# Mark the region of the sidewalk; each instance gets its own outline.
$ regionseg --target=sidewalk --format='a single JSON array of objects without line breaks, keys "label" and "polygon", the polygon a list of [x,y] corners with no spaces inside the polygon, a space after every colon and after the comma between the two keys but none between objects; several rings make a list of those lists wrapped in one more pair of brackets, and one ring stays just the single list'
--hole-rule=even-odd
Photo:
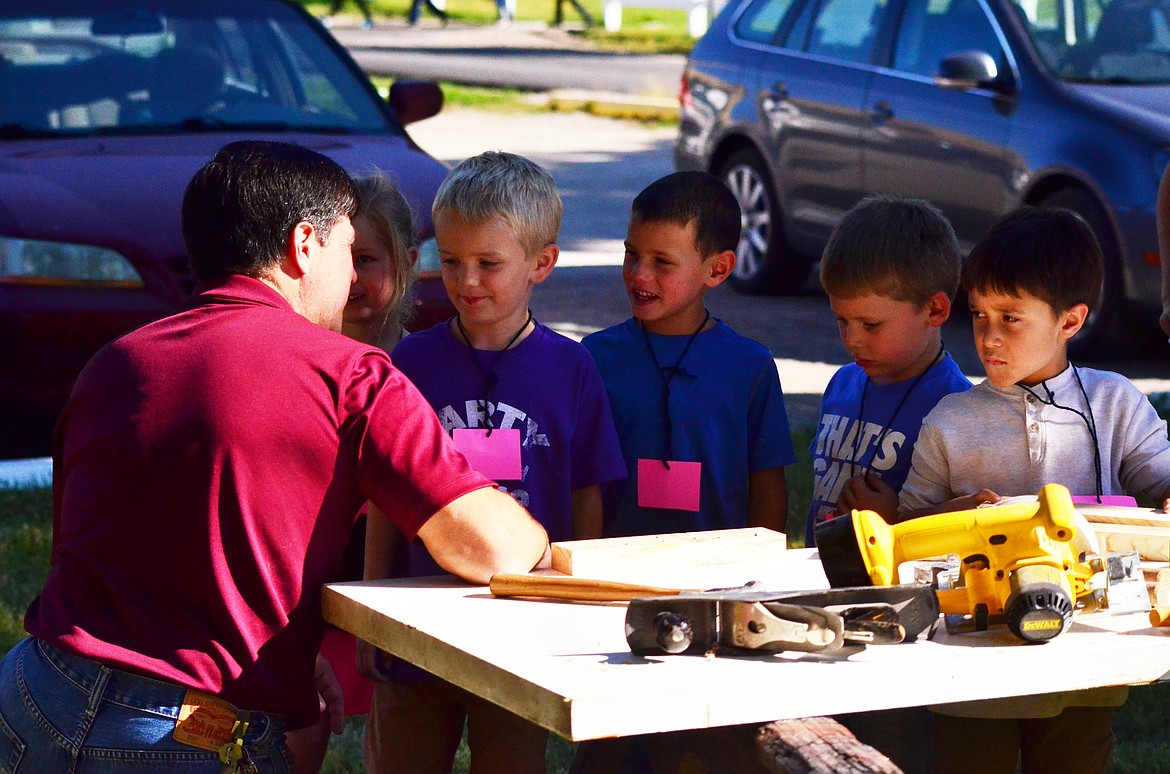
[{"label": "sidewalk", "polygon": [[686,58],[679,55],[638,54],[604,51],[566,29],[552,28],[542,22],[525,21],[508,24],[469,25],[453,23],[445,27],[426,16],[418,26],[411,27],[403,18],[380,19],[372,30],[358,27],[356,18],[336,22],[331,31],[368,74],[398,78],[437,80],[469,85],[519,89],[547,94],[553,110],[584,110],[600,115],[669,121],[677,117],[677,87]]}]

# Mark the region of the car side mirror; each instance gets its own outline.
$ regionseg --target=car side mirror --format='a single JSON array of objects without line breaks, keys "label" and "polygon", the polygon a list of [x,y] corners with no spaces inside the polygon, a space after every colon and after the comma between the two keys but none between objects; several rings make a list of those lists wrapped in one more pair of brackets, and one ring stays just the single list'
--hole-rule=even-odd
[{"label": "car side mirror", "polygon": [[406,125],[431,117],[439,113],[443,104],[443,94],[436,83],[428,81],[418,81],[400,80],[392,84],[387,101],[395,112],[400,123]]},{"label": "car side mirror", "polygon": [[993,88],[998,85],[998,68],[993,58],[987,52],[976,50],[958,52],[948,56],[941,61],[935,80],[936,84],[944,88],[959,90],[975,88]]}]

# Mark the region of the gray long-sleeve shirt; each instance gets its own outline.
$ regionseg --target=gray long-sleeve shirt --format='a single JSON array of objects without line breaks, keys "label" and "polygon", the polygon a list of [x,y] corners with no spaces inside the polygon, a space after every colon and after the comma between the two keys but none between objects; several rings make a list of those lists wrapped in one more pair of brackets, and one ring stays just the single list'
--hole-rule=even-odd
[{"label": "gray long-sleeve shirt", "polygon": [[[1048,482],[1066,486],[1074,496],[1097,494],[1092,435],[1083,417],[1045,403],[1049,398],[1043,384],[1030,388],[1038,399],[1019,386],[999,388],[986,381],[968,391],[944,397],[925,419],[913,454],[911,470],[900,495],[900,512],[925,507],[990,488],[1002,497],[1035,494]],[[1118,373],[1078,367],[1083,394],[1071,366],[1046,383],[1057,404],[1075,409],[1094,421],[1101,460],[1101,493],[1145,496],[1158,502],[1170,488],[1170,445],[1165,424],[1144,394]]]},{"label": "gray long-sleeve shirt", "polygon": [[[914,450],[911,470],[900,494],[900,512],[930,506],[989,487],[1002,497],[1035,494],[1047,483],[1061,483],[1075,495],[1092,495],[1098,493],[1092,436],[1084,417],[1045,403],[1050,397],[1042,384],[1031,388],[1035,397],[1019,386],[999,388],[986,381],[968,391],[945,396],[926,417]],[[1095,424],[1101,462],[1101,494],[1145,495],[1159,504],[1170,487],[1170,445],[1165,424],[1144,394],[1120,374],[1085,368],[1076,369],[1085,388],[1083,393],[1071,366],[1046,383],[1057,404],[1078,410]],[[1117,706],[1124,702],[1128,689],[1117,687],[945,705],[931,708],[944,714],[971,717],[1053,717],[1067,706]]]}]

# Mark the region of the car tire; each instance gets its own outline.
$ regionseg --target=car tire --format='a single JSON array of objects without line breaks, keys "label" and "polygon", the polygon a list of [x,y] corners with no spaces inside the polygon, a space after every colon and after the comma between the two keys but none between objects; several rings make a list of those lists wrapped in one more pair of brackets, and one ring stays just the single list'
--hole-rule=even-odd
[{"label": "car tire", "polygon": [[1068,209],[1080,215],[1092,229],[1100,244],[1104,260],[1102,288],[1098,300],[1081,330],[1069,343],[1069,355],[1078,358],[1111,359],[1129,353],[1136,344],[1135,337],[1126,333],[1126,325],[1123,282],[1121,277],[1119,249],[1107,217],[1102,207],[1092,195],[1082,189],[1066,188],[1046,197],[1040,202],[1041,206]]},{"label": "car tire", "polygon": [[719,169],[719,177],[735,195],[742,212],[742,233],[737,249],[737,263],[729,281],[736,290],[751,294],[788,294],[798,292],[806,281],[812,261],[791,249],[784,238],[781,225],[781,214],[769,168],[755,150],[740,150],[731,155]]}]

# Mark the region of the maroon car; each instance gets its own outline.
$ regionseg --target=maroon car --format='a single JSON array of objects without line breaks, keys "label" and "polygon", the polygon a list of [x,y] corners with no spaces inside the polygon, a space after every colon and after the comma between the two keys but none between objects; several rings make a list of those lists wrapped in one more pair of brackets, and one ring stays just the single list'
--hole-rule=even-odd
[{"label": "maroon car", "polygon": [[247,138],[281,139],[321,151],[358,176],[382,168],[398,183],[415,210],[423,239],[423,279],[418,290],[418,325],[431,324],[452,313],[438,276],[429,206],[446,170],[405,135],[402,125],[437,113],[443,100],[435,84],[397,83],[385,102],[331,35],[298,6],[279,0],[10,0],[0,5],[0,372],[0,457],[45,454],[52,425],[79,371],[98,348],[115,336],[177,308],[193,288],[180,229],[180,201],[187,181],[224,143]]}]

